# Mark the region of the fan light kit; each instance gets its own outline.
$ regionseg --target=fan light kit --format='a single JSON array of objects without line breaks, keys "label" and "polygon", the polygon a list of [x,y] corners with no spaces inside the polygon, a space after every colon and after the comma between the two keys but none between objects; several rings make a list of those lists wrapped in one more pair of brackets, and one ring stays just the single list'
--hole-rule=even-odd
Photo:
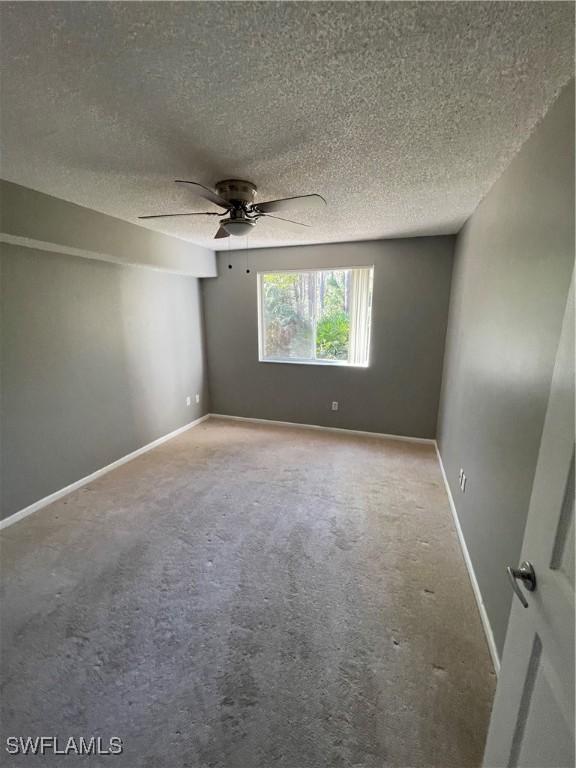
[{"label": "fan light kit", "polygon": [[310,210],[325,206],[326,202],[323,197],[317,194],[310,194],[258,203],[256,199],[257,187],[250,182],[234,179],[217,182],[214,191],[194,181],[176,180],[176,183],[190,185],[191,191],[224,209],[224,213],[210,212],[189,212],[140,216],[139,219],[150,219],[181,216],[218,216],[227,218],[220,218],[220,225],[214,239],[225,238],[231,236],[245,236],[250,232],[260,218],[265,217],[281,221],[300,227],[309,227],[310,225],[273,215],[272,212],[294,209],[303,209]]},{"label": "fan light kit", "polygon": [[244,218],[237,218],[235,219],[231,218],[221,222],[221,225],[230,236],[243,236],[248,234],[255,225],[257,221]]}]

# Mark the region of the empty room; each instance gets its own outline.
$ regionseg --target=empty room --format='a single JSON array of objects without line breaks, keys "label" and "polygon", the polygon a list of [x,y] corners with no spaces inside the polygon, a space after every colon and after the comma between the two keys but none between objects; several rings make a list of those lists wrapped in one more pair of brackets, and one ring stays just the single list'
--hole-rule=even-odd
[{"label": "empty room", "polygon": [[290,2],[102,2],[0,2],[0,276],[1,280],[0,757],[1,765],[149,768],[575,768],[574,290],[575,160],[574,2]]}]

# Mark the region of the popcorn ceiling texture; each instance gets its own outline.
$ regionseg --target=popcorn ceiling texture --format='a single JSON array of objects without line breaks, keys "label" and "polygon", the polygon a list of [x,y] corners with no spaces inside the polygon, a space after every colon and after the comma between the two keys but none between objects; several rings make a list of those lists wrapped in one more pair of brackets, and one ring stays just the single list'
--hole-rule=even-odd
[{"label": "popcorn ceiling texture", "polygon": [[[328,199],[328,210],[292,216],[315,226],[294,232],[280,222],[262,221],[248,238],[225,240],[219,247],[251,247],[456,232],[511,159],[573,72],[573,4],[552,2],[234,3],[230,2],[1,3],[3,178],[130,221],[147,213],[214,209],[171,181],[185,177],[210,185],[225,177],[247,178],[259,186],[260,200],[318,191]],[[150,227],[214,248],[215,220],[196,217],[145,223]]]}]

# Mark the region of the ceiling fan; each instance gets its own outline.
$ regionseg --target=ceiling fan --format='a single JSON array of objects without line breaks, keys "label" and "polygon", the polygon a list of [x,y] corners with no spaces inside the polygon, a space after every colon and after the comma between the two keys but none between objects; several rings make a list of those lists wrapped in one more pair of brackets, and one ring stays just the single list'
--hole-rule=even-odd
[{"label": "ceiling fan", "polygon": [[176,183],[190,185],[194,193],[221,207],[224,212],[195,212],[139,216],[138,219],[149,219],[180,216],[211,216],[228,217],[220,219],[220,225],[214,239],[225,238],[231,236],[242,236],[248,234],[260,218],[266,217],[283,221],[298,226],[306,227],[310,225],[273,215],[272,212],[294,209],[313,209],[327,205],[325,199],[316,193],[262,202],[255,202],[257,187],[251,182],[234,179],[228,179],[216,183],[214,191],[194,181],[176,180]]}]

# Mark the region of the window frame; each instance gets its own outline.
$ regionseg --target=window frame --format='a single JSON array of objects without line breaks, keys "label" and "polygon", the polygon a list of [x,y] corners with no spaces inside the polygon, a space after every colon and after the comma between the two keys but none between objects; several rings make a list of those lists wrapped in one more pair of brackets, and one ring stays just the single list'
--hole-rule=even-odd
[{"label": "window frame", "polygon": [[[339,266],[309,268],[271,269],[262,270],[256,272],[257,292],[258,351],[258,363],[305,365],[365,369],[369,368],[371,363],[372,339],[372,320],[374,273],[375,265]],[[348,361],[299,358],[283,358],[271,359],[264,357],[264,325],[262,295],[262,277],[266,275],[311,272],[351,271],[361,269],[370,270],[371,275],[371,297],[369,315],[368,352],[366,364],[349,363]],[[316,325],[316,315],[313,321]]]}]

